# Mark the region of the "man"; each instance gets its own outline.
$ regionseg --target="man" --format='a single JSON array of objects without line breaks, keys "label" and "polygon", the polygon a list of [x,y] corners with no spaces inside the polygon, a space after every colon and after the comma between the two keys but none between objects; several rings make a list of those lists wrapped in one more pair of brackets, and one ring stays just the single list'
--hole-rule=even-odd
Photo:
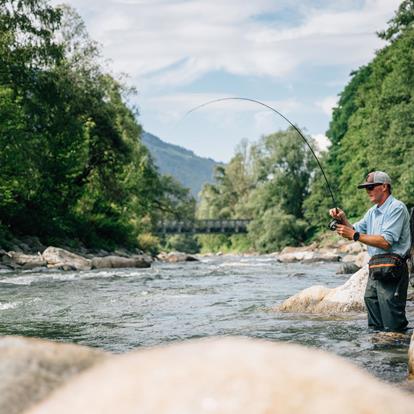
[{"label": "man", "polygon": [[[410,249],[411,242],[410,235],[410,219],[408,211],[405,205],[391,195],[391,178],[384,172],[376,171],[368,174],[364,183],[360,184],[357,188],[364,188],[371,202],[375,205],[369,209],[362,219],[352,226],[348,220],[345,213],[340,209],[331,209],[329,212],[331,216],[339,221],[336,230],[339,235],[347,239],[361,242],[367,245],[370,257],[383,254],[388,254],[401,257],[401,275],[399,279],[378,280],[373,278],[371,274],[368,280],[364,297],[365,302],[368,313],[368,326],[372,329],[397,332],[405,330],[408,324],[405,314],[406,301],[408,284],[408,271],[405,259]],[[391,265],[383,264],[384,268]]]}]

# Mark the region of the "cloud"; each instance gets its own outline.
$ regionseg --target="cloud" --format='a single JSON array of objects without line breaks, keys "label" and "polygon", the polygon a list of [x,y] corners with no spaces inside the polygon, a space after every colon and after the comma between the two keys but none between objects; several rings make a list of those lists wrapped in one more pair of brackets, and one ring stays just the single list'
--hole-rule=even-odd
[{"label": "cloud", "polygon": [[314,104],[319,108],[322,109],[323,113],[327,115],[331,116],[333,108],[337,105],[339,97],[337,96],[329,96],[320,101],[318,101]]},{"label": "cloud", "polygon": [[313,134],[311,135],[314,140],[315,140],[318,150],[318,152],[326,151],[329,147],[331,145],[331,141],[325,135],[321,133],[317,133],[319,134]]},{"label": "cloud", "polygon": [[[211,103],[195,111],[210,117],[219,117],[223,122],[223,117],[227,118],[233,118],[242,115],[250,114],[253,118],[257,129],[262,130],[268,130],[268,126],[272,126],[270,130],[274,130],[275,120],[277,118],[273,112],[267,108],[253,102],[235,99],[228,100],[225,98],[231,98],[232,94],[224,94],[221,92],[213,92],[209,93],[182,93],[166,95],[154,96],[146,100],[146,109],[151,111],[156,109],[159,115],[161,121],[177,121],[183,118],[187,112],[209,102],[224,99],[226,100]],[[283,114],[287,114],[300,108],[300,104],[296,99],[277,100],[269,100],[263,101],[263,104],[270,106]]]},{"label": "cloud", "polygon": [[300,14],[300,23],[287,27],[269,18],[264,22],[257,17],[264,16],[273,16],[291,6],[288,1],[257,0],[253,2],[210,0],[150,0],[103,0],[99,2],[90,1],[86,6],[79,0],[68,1],[83,12],[92,37],[104,45],[104,55],[112,59],[115,71],[128,72],[135,78],[148,81],[161,87],[188,84],[199,78],[210,71],[221,70],[235,75],[264,76],[272,78],[283,78],[303,65],[312,64],[360,64],[369,60],[373,53],[382,43],[375,35],[375,31],[380,30],[398,6],[400,0],[365,0],[360,8],[345,7],[347,2],[339,2],[336,10],[333,5],[316,8],[311,1],[303,1],[294,11]]}]

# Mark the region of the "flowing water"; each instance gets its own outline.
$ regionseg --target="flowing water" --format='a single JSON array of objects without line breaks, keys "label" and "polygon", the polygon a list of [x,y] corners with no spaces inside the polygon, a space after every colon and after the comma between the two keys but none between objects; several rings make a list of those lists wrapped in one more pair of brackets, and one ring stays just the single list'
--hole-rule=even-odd
[{"label": "flowing water", "polygon": [[[309,286],[320,284],[335,287],[343,283],[349,276],[335,275],[339,263],[289,264],[277,263],[274,258],[266,256],[245,257],[226,256],[222,257],[201,258],[201,262],[192,262],[177,264],[155,263],[150,269],[118,269],[77,272],[60,272],[56,271],[7,273],[0,274],[0,335],[16,335],[33,336],[88,345],[119,353],[141,346],[152,346],[185,339],[222,335],[238,335],[290,342],[327,350],[350,360],[388,382],[402,382],[407,374],[407,343],[379,345],[372,334],[366,329],[366,313],[343,315],[336,318],[318,315],[276,313],[271,309],[288,297]],[[414,322],[414,307],[409,301],[407,309],[409,321]]]}]

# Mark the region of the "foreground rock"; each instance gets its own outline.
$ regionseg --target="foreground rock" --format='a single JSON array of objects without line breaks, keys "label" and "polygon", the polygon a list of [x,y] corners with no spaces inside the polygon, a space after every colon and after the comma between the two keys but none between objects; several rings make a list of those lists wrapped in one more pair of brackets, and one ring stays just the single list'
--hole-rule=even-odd
[{"label": "foreground rock", "polygon": [[20,413],[42,399],[73,376],[103,360],[107,357],[103,352],[90,348],[74,345],[58,343],[36,339],[8,336],[0,338],[0,413],[9,414],[15,414]]},{"label": "foreground rock", "polygon": [[91,264],[92,268],[96,269],[107,268],[146,268],[150,267],[152,262],[151,258],[143,255],[140,256],[126,257],[110,255],[103,257],[97,257],[92,259]]},{"label": "foreground rock", "polygon": [[294,345],[236,338],[191,341],[150,350],[142,350],[113,358],[83,373],[31,410],[29,414],[66,414],[83,413],[94,414],[177,413],[261,414],[275,413],[280,414],[332,414],[408,414],[413,412],[414,398],[391,386],[381,382],[345,360],[324,352]]},{"label": "foreground rock", "polygon": [[413,331],[411,338],[408,355],[409,357],[408,361],[409,379],[414,381],[414,333]]},{"label": "foreground rock", "polygon": [[302,291],[287,299],[279,306],[274,309],[283,312],[316,313],[324,313],[328,314],[355,311],[363,311],[365,307],[363,298],[368,276],[368,268],[365,266],[357,272],[344,284],[336,288],[329,288],[322,286],[313,286]]}]

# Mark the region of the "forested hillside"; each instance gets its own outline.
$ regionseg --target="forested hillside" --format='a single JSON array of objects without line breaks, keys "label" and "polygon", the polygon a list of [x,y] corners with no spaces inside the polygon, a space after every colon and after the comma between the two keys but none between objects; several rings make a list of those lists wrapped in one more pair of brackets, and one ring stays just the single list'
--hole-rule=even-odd
[{"label": "forested hillside", "polygon": [[144,131],[142,135],[142,141],[148,149],[153,157],[156,164],[161,174],[170,175],[186,188],[190,188],[192,196],[197,197],[204,184],[214,182],[214,170],[218,163],[209,158],[199,157],[191,151],[179,146],[167,143],[155,136],[149,133]]},{"label": "forested hillside", "polygon": [[[338,105],[334,110],[327,135],[333,144],[321,159],[339,205],[352,218],[360,217],[370,205],[365,192],[355,189],[371,170],[384,170],[393,178],[393,194],[409,206],[414,206],[414,14],[414,0],[404,0],[386,30],[377,35],[387,41],[387,45],[379,51],[370,63],[352,72],[350,81],[341,93]],[[217,184],[205,186],[198,213],[202,217],[249,217],[253,219],[249,234],[241,240],[222,236],[205,236],[200,239],[206,249],[253,249],[267,252],[289,245],[309,242],[319,231],[326,231],[329,218],[327,209],[334,207],[320,170],[316,168],[307,148],[303,147],[299,137],[291,128],[265,137],[257,144],[237,152],[228,165],[217,170]]]},{"label": "forested hillside", "polygon": [[65,6],[54,8],[43,1],[22,0],[18,1],[9,0],[0,2],[0,243],[5,248],[10,235],[36,235],[46,243],[57,243],[61,240],[81,241],[88,246],[113,246],[117,244],[146,246],[151,238],[152,225],[161,216],[191,216],[195,204],[188,193],[173,180],[159,174],[146,148],[140,141],[141,127],[136,121],[136,113],[125,105],[125,99],[132,91],[101,67],[99,50],[95,42],[90,39],[82,21],[75,11]]}]

